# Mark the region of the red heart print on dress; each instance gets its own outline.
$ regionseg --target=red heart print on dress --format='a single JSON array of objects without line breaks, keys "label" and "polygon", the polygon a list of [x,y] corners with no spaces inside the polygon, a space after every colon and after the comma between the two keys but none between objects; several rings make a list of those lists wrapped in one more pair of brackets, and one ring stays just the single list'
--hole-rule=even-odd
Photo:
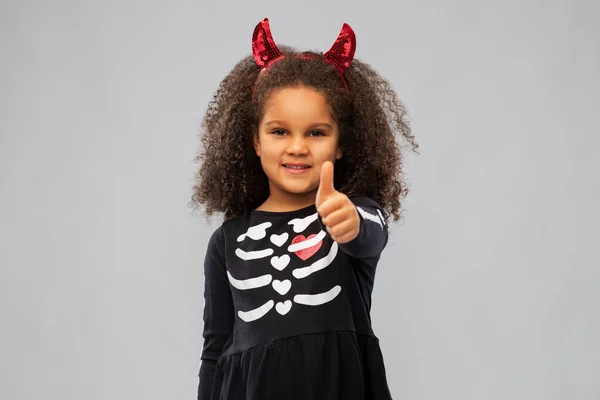
[{"label": "red heart print on dress", "polygon": [[[296,251],[295,252],[296,255],[303,260],[306,260],[312,256],[321,248],[323,242],[321,239],[318,243],[308,248]],[[303,242],[312,238],[316,236],[316,234],[312,234],[307,237],[303,235],[299,235],[293,238],[292,244]]]}]

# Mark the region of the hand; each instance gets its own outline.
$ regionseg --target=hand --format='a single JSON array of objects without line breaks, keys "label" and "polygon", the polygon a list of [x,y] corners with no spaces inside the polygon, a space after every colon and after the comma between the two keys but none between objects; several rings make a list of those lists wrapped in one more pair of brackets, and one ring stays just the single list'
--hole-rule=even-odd
[{"label": "hand", "polygon": [[324,225],[331,236],[336,242],[341,243],[349,242],[358,236],[360,228],[360,218],[355,206],[349,198],[345,194],[335,190],[333,180],[334,174],[333,165],[330,161],[326,161],[321,168],[320,182],[316,197],[315,205]]}]

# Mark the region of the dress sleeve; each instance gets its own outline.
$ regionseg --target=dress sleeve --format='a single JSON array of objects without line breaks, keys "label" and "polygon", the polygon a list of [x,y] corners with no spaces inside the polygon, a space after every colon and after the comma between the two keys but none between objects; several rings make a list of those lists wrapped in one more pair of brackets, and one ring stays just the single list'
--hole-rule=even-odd
[{"label": "dress sleeve", "polygon": [[[358,236],[350,242],[339,244],[341,250],[354,257],[364,259],[374,258],[378,259],[386,245],[388,240],[388,231],[382,208],[373,200],[367,197],[361,196],[349,197],[357,209],[360,220],[360,228]],[[324,229],[324,225],[320,222]]]},{"label": "dress sleeve", "polygon": [[234,313],[232,295],[227,276],[224,258],[224,241],[223,228],[222,226],[214,232],[209,241],[204,262],[204,312],[203,317],[204,323],[203,336],[204,340],[199,375],[198,400],[206,400],[210,399],[215,376],[217,360],[221,354],[224,346],[232,334],[234,322]]}]

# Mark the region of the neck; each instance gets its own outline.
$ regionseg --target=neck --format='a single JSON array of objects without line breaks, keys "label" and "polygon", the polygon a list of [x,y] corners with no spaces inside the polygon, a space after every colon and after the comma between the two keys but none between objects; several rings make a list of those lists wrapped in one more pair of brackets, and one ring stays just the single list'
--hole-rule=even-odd
[{"label": "neck", "polygon": [[317,190],[299,194],[271,190],[270,194],[266,201],[256,209],[258,210],[280,212],[292,211],[304,208],[315,204],[315,201]]}]

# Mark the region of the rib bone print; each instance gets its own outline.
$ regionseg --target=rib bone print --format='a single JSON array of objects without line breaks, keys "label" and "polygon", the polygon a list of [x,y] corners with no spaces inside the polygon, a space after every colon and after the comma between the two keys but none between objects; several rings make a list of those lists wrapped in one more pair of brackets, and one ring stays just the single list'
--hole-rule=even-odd
[{"label": "rib bone print", "polygon": [[[276,249],[268,247],[260,250],[246,251],[237,247],[234,254],[243,261],[264,259],[271,256],[269,265],[279,272],[285,270],[291,261],[291,257],[296,256],[303,262],[308,261],[306,265],[292,270],[291,275],[296,279],[305,279],[313,274],[326,268],[334,261],[338,252],[338,244],[333,241],[326,256],[319,259],[310,260],[322,246],[326,234],[323,230],[305,236],[300,233],[305,231],[312,223],[318,219],[318,214],[314,213],[304,218],[291,219],[288,223],[294,232],[298,234],[289,241],[290,235],[286,232],[270,234],[268,241],[263,242],[281,248],[284,244],[289,243],[287,250],[289,254],[273,255]],[[239,310],[238,317],[245,322],[251,322],[266,316],[273,308],[282,316],[288,314],[292,308],[293,303],[310,306],[319,306],[332,301],[338,296],[342,289],[340,285],[335,285],[325,293],[316,293],[298,294],[293,297],[293,302],[289,299],[277,303],[273,300],[269,300],[257,308],[245,311]],[[227,271],[229,281],[234,288],[241,291],[256,290],[270,286],[272,290],[280,295],[285,295],[291,290],[293,283],[291,279],[277,280],[270,273],[248,279],[238,280]],[[267,230],[273,226],[269,221],[251,227],[236,239],[241,242],[248,238],[256,241],[267,238]],[[381,215],[372,214],[357,206],[359,212],[365,221],[370,221],[383,226]]]}]

